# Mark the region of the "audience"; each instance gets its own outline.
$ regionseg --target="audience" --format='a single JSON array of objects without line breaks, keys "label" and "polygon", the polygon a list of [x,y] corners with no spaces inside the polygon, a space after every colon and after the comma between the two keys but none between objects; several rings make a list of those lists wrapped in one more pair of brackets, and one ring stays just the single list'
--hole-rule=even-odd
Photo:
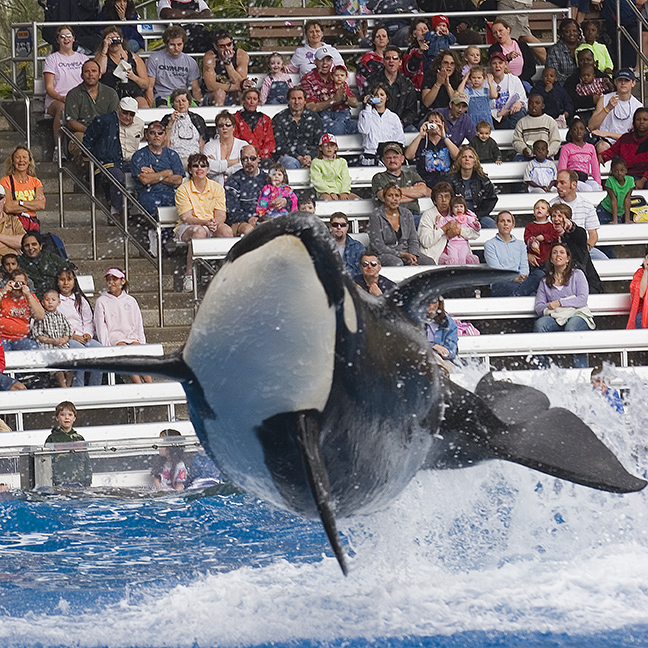
[{"label": "audience", "polygon": [[370,250],[365,250],[360,259],[360,273],[354,277],[354,282],[364,290],[376,296],[380,296],[392,289],[396,287],[396,284],[387,278],[380,275],[380,271],[382,266],[377,254]]},{"label": "audience", "polygon": [[518,40],[511,37],[511,26],[508,21],[509,15],[506,19],[499,17],[491,23],[490,28],[496,42],[488,48],[488,56],[490,57],[495,53],[502,53],[506,58],[509,70],[524,83],[527,90],[531,88],[532,79],[535,75],[536,71],[536,60],[529,46],[522,40]]},{"label": "audience", "polygon": [[597,105],[598,97],[591,95],[583,95],[576,92],[576,88],[580,81],[582,69],[591,66],[595,67],[595,76],[598,78],[609,78],[607,74],[596,68],[594,64],[595,63],[594,54],[589,45],[580,45],[576,57],[578,67],[564,82],[564,89],[568,94],[574,106],[575,114],[587,123],[592,116]]},{"label": "audience", "polygon": [[[154,480],[155,491],[172,492],[180,492],[184,490],[188,476],[185,462],[184,445],[161,445],[159,449],[159,455],[155,460],[151,470]],[[180,439],[182,435],[176,429],[166,429],[161,432],[159,436],[164,439],[171,437]]]},{"label": "audience", "polygon": [[607,194],[596,209],[597,216],[601,224],[618,223],[620,217],[624,223],[632,223],[631,203],[632,192],[635,187],[635,179],[628,173],[628,169],[624,159],[620,157],[614,157],[611,164],[611,173],[605,184]]},{"label": "audience", "polygon": [[235,118],[230,112],[224,110],[217,115],[215,122],[216,126],[216,136],[205,144],[202,152],[207,156],[209,163],[209,169],[208,178],[223,185],[231,175],[242,168],[240,162],[240,152],[247,142],[234,136]]},{"label": "audience", "polygon": [[[333,103],[329,109],[325,110],[320,113],[323,123],[324,130],[335,135],[353,134],[358,132],[357,121],[351,118],[351,108],[356,108],[359,104],[358,100],[351,90],[348,83],[348,71],[345,65],[340,64],[333,67],[332,73],[333,85]],[[337,97],[341,97],[338,101]]]},{"label": "audience", "polygon": [[486,163],[491,163],[502,164],[502,154],[496,141],[491,137],[492,129],[492,125],[487,121],[479,121],[476,126],[476,134],[468,141],[468,145],[474,149],[481,162]]},{"label": "audience", "polygon": [[[117,24],[126,21],[139,20],[140,18],[135,7],[133,0],[105,0],[104,4],[99,13],[98,20],[110,22]],[[131,52],[137,52],[145,47],[143,36],[139,32],[136,25],[120,25],[123,36],[128,44]]]},{"label": "audience", "polygon": [[367,78],[372,74],[381,70],[384,66],[384,55],[385,49],[389,43],[389,34],[385,26],[379,22],[374,28],[371,35],[372,51],[364,53],[356,67],[356,82],[361,95],[365,94]]},{"label": "audience", "polygon": [[382,142],[395,141],[404,146],[405,138],[402,123],[398,115],[390,109],[391,103],[391,94],[387,86],[381,84],[372,87],[371,94],[364,98],[364,108],[360,114],[358,122],[358,131],[363,135],[363,156],[361,161],[363,165],[369,166],[377,164],[378,147]]},{"label": "audience", "polygon": [[422,110],[447,107],[451,98],[462,81],[461,64],[454,50],[442,50],[437,55],[430,69],[425,73],[421,87],[421,96]]},{"label": "audience", "polygon": [[574,115],[574,104],[571,97],[564,87],[557,82],[557,74],[555,69],[550,67],[545,67],[542,74],[542,80],[536,83],[531,89],[530,94],[536,94],[542,97],[545,105],[544,112],[549,116],[555,119],[559,128],[563,128],[567,126],[567,121]]},{"label": "audience", "polygon": [[346,159],[337,156],[338,146],[336,136],[324,132],[320,140],[318,157],[312,161],[310,169],[310,181],[320,200],[346,200],[360,198],[356,194],[351,192],[351,180]]},{"label": "audience", "polygon": [[[475,136],[476,130],[475,122],[468,113],[469,99],[465,92],[461,92],[457,91],[452,97],[448,107],[441,107],[437,111],[444,117],[448,131],[448,136],[454,143],[458,147],[462,145],[465,140],[469,140]],[[488,131],[490,135],[490,123],[487,121],[489,127]],[[478,123],[485,123],[478,119]]]},{"label": "audience", "polygon": [[240,91],[253,86],[252,82],[247,79],[248,74],[249,56],[245,50],[235,46],[233,36],[229,31],[222,29],[214,32],[212,49],[208,50],[203,57],[203,77],[206,88],[209,93],[208,102],[211,105],[221,106],[239,103],[240,97]]},{"label": "audience", "polygon": [[322,41],[323,35],[323,30],[322,23],[318,20],[306,21],[304,29],[305,35],[305,45],[297,48],[291,59],[288,69],[288,73],[298,73],[302,79],[309,72],[315,68],[315,54],[321,48],[326,47],[332,58],[332,64],[344,64],[342,57],[336,49],[328,45]]},{"label": "audience", "polygon": [[643,328],[648,328],[648,299],[646,299],[646,289],[648,285],[648,252],[644,256],[641,267],[634,273],[630,286],[631,307],[626,329]]},{"label": "audience", "polygon": [[335,245],[336,250],[340,255],[344,264],[345,268],[351,277],[361,274],[360,260],[365,251],[364,245],[349,235],[349,226],[348,217],[342,212],[336,212],[331,215],[329,226]]},{"label": "audience", "polygon": [[524,233],[524,240],[527,247],[527,254],[528,262],[532,272],[537,269],[542,269],[547,261],[552,245],[560,240],[560,236],[549,218],[549,213],[550,205],[546,200],[540,199],[535,204],[533,209],[534,217],[534,221],[526,225]]},{"label": "audience", "polygon": [[581,118],[575,117],[569,129],[569,134],[571,141],[563,144],[561,148],[558,168],[561,170],[566,169],[571,169],[577,172],[579,179],[577,185],[577,191],[601,191],[601,178],[600,167],[595,147],[586,141],[587,129]]},{"label": "audience", "polygon": [[546,65],[555,69],[557,74],[557,82],[563,84],[568,77],[576,70],[575,55],[576,49],[581,42],[581,34],[580,27],[574,19],[568,18],[561,21],[558,31],[558,41],[547,50]]},{"label": "audience", "polygon": [[166,131],[164,146],[174,150],[180,157],[185,165],[189,156],[195,153],[202,153],[206,142],[209,138],[205,121],[201,116],[189,110],[192,102],[192,94],[185,88],[177,88],[170,94],[170,103],[173,108],[173,112],[164,116],[161,122]]},{"label": "audience", "polygon": [[11,273],[9,280],[0,291],[0,342],[5,350],[33,350],[38,348],[37,343],[29,337],[31,320],[42,320],[45,316],[45,312],[38,298],[29,290],[27,273],[19,268]]},{"label": "audience", "polygon": [[260,91],[260,103],[271,105],[276,104],[283,105],[287,104],[287,92],[292,86],[292,81],[290,76],[287,72],[284,60],[281,54],[275,52],[269,57],[267,74],[262,84]]},{"label": "audience", "polygon": [[548,146],[548,155],[551,159],[558,154],[561,142],[561,138],[556,120],[544,113],[544,102],[542,96],[538,94],[531,94],[528,100],[528,113],[517,122],[513,136],[513,147],[517,155],[515,160],[528,160],[534,157],[533,148],[535,142],[539,140],[545,141]]},{"label": "audience", "polygon": [[25,233],[25,229],[17,216],[9,214],[5,210],[6,199],[4,186],[0,183],[0,255],[4,256],[5,254],[17,252],[21,252],[22,237]]},{"label": "audience", "polygon": [[306,96],[306,107],[315,112],[320,113],[331,108],[336,102],[342,100],[345,92],[342,88],[336,92],[332,76],[333,65],[334,65],[332,48],[324,46],[318,49],[315,53],[314,63],[315,69],[305,74],[302,78],[300,84],[304,91]]},{"label": "audience", "polygon": [[491,99],[491,111],[495,127],[501,129],[514,129],[520,119],[526,115],[527,95],[521,81],[509,72],[505,55],[500,52],[496,52],[489,58],[494,82],[499,89],[497,99]]},{"label": "audience", "polygon": [[[464,226],[478,232],[481,228],[478,218],[473,212],[469,210],[463,197],[455,195],[450,202],[450,210],[447,216],[438,216],[436,224],[437,228],[441,228],[454,222],[457,230],[461,231]],[[438,264],[445,265],[479,264],[479,258],[471,252],[469,239],[459,234],[448,238],[446,245],[438,260]]]},{"label": "audience", "polygon": [[234,116],[235,122],[234,137],[244,140],[250,144],[254,145],[262,161],[271,161],[275,148],[275,141],[271,118],[257,110],[259,99],[259,91],[255,88],[250,88],[242,92],[242,109],[236,112]]},{"label": "audience", "polygon": [[280,163],[273,163],[268,170],[267,181],[262,190],[257,202],[257,215],[260,223],[298,210],[298,200],[296,195],[289,185],[287,172],[284,166]]},{"label": "audience", "polygon": [[[426,54],[430,48],[430,44],[426,41],[426,35],[430,30],[430,25],[427,18],[414,18],[410,23],[409,32],[409,39],[410,45],[403,58],[403,73],[413,84],[417,91],[420,91],[422,84],[425,71],[431,67],[431,63],[439,50],[445,48],[438,48],[434,53],[431,60],[426,62]],[[399,63],[400,61],[400,49],[399,51]],[[448,45],[445,49],[449,49]]]},{"label": "audience", "polygon": [[607,46],[603,42],[598,42],[599,32],[599,24],[595,21],[582,22],[581,28],[583,33],[584,43],[580,45],[576,48],[577,55],[583,48],[587,48],[591,50],[594,56],[594,61],[596,65],[596,69],[607,75],[612,75],[613,63]]},{"label": "audience", "polygon": [[28,232],[22,237],[21,245],[23,254],[20,260],[20,266],[34,283],[36,296],[41,300],[46,290],[57,289],[57,278],[60,270],[69,266],[69,262],[57,254],[43,249],[43,244],[40,232]]},{"label": "audience", "polygon": [[242,236],[250,232],[256,226],[258,218],[256,211],[258,200],[265,183],[265,174],[260,171],[259,167],[260,159],[256,147],[248,144],[242,148],[240,160],[242,168],[230,176],[225,185],[227,218],[225,223],[231,228],[233,236]]},{"label": "audience", "polygon": [[[212,13],[209,6],[205,0],[156,0],[158,18],[167,20],[172,19],[174,23],[181,19],[208,19],[213,17]],[[194,23],[190,23],[183,26],[187,36],[186,43],[187,52],[203,52],[210,46],[210,32],[206,30],[205,25]]]},{"label": "audience", "polygon": [[447,315],[443,297],[439,297],[436,301],[430,303],[428,309],[425,330],[426,336],[439,363],[446,371],[451,372],[453,369],[452,361],[456,358],[458,350],[458,332],[457,325],[453,318]]}]

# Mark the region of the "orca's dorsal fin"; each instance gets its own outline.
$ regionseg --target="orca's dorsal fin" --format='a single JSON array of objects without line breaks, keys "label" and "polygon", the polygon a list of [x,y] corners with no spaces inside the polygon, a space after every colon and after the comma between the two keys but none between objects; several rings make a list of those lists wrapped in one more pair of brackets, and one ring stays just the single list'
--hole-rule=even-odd
[{"label": "orca's dorsal fin", "polygon": [[435,301],[448,290],[477,285],[485,285],[502,281],[514,279],[519,273],[480,266],[451,266],[453,267],[436,268],[415,275],[401,282],[398,286],[387,293],[385,297],[404,312],[409,318],[418,323],[425,323],[428,307],[431,302]]}]

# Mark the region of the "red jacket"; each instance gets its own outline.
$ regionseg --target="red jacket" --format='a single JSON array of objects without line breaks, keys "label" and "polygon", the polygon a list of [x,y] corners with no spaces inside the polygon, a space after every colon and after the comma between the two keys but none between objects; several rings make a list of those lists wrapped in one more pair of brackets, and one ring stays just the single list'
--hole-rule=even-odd
[{"label": "red jacket", "polygon": [[644,176],[648,176],[648,134],[638,141],[635,136],[633,130],[622,135],[610,148],[605,150],[602,154],[602,159],[605,161],[611,160],[614,156],[619,156],[623,158],[628,168],[628,173],[635,178],[640,178]]},{"label": "red jacket", "polygon": [[640,284],[643,273],[643,268],[639,268],[634,274],[630,285],[631,303],[631,308],[626,329],[636,329],[636,317],[641,307],[642,317],[642,328],[648,328],[648,300],[646,296],[642,299],[640,296]]},{"label": "red jacket", "polygon": [[241,114],[242,110],[235,113],[235,124],[234,137],[245,140],[256,147],[262,159],[271,158],[276,148],[271,119],[267,115],[263,114],[259,120],[253,132],[247,123],[242,119]]}]

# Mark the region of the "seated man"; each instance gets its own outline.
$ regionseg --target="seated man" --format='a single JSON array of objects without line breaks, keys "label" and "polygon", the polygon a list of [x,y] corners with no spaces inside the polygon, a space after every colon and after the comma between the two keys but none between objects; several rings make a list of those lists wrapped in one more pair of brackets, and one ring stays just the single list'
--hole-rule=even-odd
[{"label": "seated man", "polygon": [[360,266],[361,274],[354,277],[355,283],[361,288],[374,295],[379,296],[395,287],[395,283],[385,277],[379,275],[382,267],[377,255],[372,250],[365,250],[360,260]]},{"label": "seated man", "polygon": [[360,263],[360,259],[365,250],[364,244],[356,240],[348,234],[349,225],[347,215],[342,212],[335,212],[331,216],[329,225],[337,250],[341,257],[348,272],[352,278],[361,273]]},{"label": "seated man", "polygon": [[512,235],[512,231],[515,226],[515,217],[509,211],[502,211],[496,216],[497,235],[485,243],[484,252],[486,263],[493,268],[517,272],[518,276],[512,280],[494,283],[491,287],[493,297],[516,296],[527,296],[535,293],[544,274],[539,268],[534,268],[530,275],[526,244]]},{"label": "seated man", "polygon": [[447,135],[459,148],[464,142],[464,140],[469,140],[476,135],[476,125],[467,113],[468,107],[468,98],[466,94],[462,92],[456,92],[451,98],[448,107],[443,107],[436,109],[446,119]]},{"label": "seated man", "polygon": [[173,90],[177,88],[191,88],[192,95],[199,104],[202,100],[202,93],[200,87],[200,73],[197,63],[183,51],[187,36],[185,30],[177,25],[172,25],[166,29],[163,35],[163,39],[165,46],[164,50],[154,52],[147,61],[147,70],[149,78],[149,87],[147,91],[147,99],[151,106],[167,105],[167,101]]},{"label": "seated man", "polygon": [[23,270],[19,269],[12,273],[12,277],[0,291],[0,341],[6,350],[33,350],[38,348],[37,342],[29,337],[31,319],[42,320],[45,316],[45,311],[36,296],[29,291],[26,274]]},{"label": "seated man", "polygon": [[266,175],[260,171],[259,166],[260,159],[256,147],[252,145],[247,145],[241,149],[240,160],[243,168],[229,177],[225,185],[225,189],[227,212],[226,224],[230,226],[234,236],[241,236],[250,232],[256,225],[258,219],[256,210],[258,199],[266,182]]},{"label": "seated man", "polygon": [[203,76],[206,88],[209,92],[209,104],[219,106],[239,104],[240,100],[239,92],[250,87],[254,87],[254,81],[247,79],[248,74],[249,56],[245,50],[235,47],[233,37],[229,31],[223,29],[215,32],[213,38],[213,45],[203,56]]}]

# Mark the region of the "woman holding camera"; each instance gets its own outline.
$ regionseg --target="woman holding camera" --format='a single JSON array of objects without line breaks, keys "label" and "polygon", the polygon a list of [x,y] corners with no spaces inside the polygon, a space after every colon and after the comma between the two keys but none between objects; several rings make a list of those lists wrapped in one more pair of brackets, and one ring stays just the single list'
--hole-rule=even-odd
[{"label": "woman holding camera", "polygon": [[149,79],[145,64],[137,54],[133,54],[119,27],[112,25],[105,28],[102,33],[102,46],[95,57],[95,61],[99,65],[101,74],[101,83],[115,89],[120,99],[124,97],[131,97],[136,98],[139,108],[148,108],[149,104],[144,96],[149,83]]},{"label": "woman holding camera", "polygon": [[453,161],[457,156],[459,152],[458,148],[447,135],[446,122],[442,114],[436,111],[430,111],[421,127],[417,136],[406,149],[405,154],[406,159],[416,161],[417,170],[426,183],[428,187],[433,188],[435,184],[446,179]]},{"label": "woman holding camera", "polygon": [[403,147],[405,143],[405,137],[401,120],[396,114],[389,109],[392,98],[389,90],[385,84],[376,84],[364,100],[365,105],[359,116],[358,123],[358,131],[363,137],[363,154],[362,165],[371,166],[376,165],[378,147],[381,142],[399,142]]}]

